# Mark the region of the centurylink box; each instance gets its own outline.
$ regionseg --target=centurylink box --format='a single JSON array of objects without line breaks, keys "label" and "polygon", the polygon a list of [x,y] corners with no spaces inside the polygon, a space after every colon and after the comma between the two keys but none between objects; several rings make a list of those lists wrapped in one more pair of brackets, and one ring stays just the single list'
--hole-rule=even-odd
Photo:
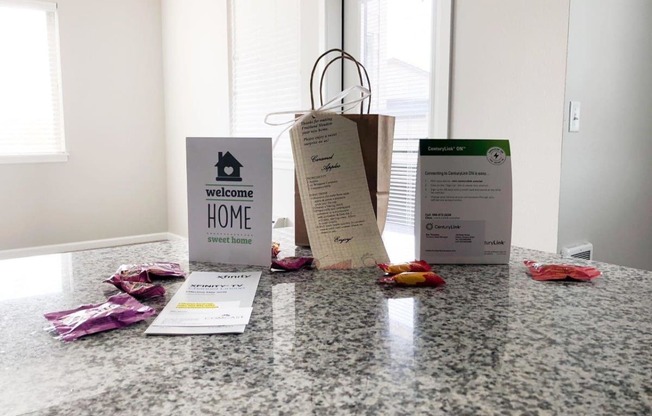
[{"label": "centurylink box", "polygon": [[419,142],[415,219],[416,257],[434,264],[507,264],[510,258],[512,218],[512,179],[509,140],[444,140],[424,139]]}]

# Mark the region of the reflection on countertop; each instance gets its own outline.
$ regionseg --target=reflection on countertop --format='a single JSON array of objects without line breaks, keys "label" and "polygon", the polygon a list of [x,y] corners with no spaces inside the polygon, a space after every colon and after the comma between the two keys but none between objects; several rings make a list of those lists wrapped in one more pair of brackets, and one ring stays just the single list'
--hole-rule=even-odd
[{"label": "reflection on countertop", "polygon": [[[264,269],[257,293],[251,320],[244,334],[201,336],[145,336],[143,332],[151,320],[118,330],[93,335],[64,344],[45,331],[44,313],[103,301],[117,290],[103,281],[122,264],[158,261],[178,261],[186,271],[232,271],[257,269],[253,267],[188,262],[187,242],[180,240],[1,261],[0,327],[3,335],[0,344],[0,407],[5,415],[251,414],[394,414],[652,414],[652,358],[647,351],[652,343],[652,272],[594,262],[605,274],[591,283],[535,282],[526,275],[521,261],[528,258],[546,262],[561,261],[556,255],[513,247],[511,265],[498,266],[476,265],[435,267],[449,284],[440,288],[394,288],[376,285],[379,270],[307,271],[272,274]],[[274,238],[281,241],[281,257],[309,253],[292,245],[292,234],[277,228]],[[182,282],[177,279],[162,282],[168,290],[166,297],[144,302],[160,311]]]},{"label": "reflection on countertop", "polygon": [[72,262],[70,253],[55,254],[11,259],[0,261],[2,273],[6,277],[2,282],[2,289],[0,293],[0,301],[61,292],[70,290],[72,272],[71,274]]}]

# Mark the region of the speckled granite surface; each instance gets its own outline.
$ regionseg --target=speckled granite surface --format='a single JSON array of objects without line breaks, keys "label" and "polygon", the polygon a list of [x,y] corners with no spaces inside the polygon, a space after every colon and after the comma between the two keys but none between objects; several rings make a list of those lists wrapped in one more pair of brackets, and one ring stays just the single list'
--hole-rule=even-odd
[{"label": "speckled granite surface", "polygon": [[[173,241],[26,259],[19,276],[25,283],[15,284],[16,274],[3,273],[0,300],[0,415],[65,415],[375,415],[466,414],[597,415],[652,414],[652,272],[596,263],[604,275],[591,283],[535,282],[526,275],[520,261],[527,258],[548,262],[561,260],[554,255],[514,248],[510,266],[442,266],[435,269],[449,282],[444,288],[388,288],[377,285],[378,270],[294,272],[280,275],[263,272],[250,322],[244,334],[201,336],[145,336],[143,332],[153,318],[121,330],[97,334],[64,344],[45,331],[44,313],[103,301],[117,290],[103,282],[120,264],[158,261],[177,261],[188,271],[224,271],[253,269],[245,267],[188,263],[186,242]],[[160,310],[182,281],[166,281],[167,298],[145,303]],[[28,265],[46,261],[48,271],[32,273]],[[283,256],[296,254],[289,242],[282,240]],[[4,273],[9,263],[0,262]]]}]

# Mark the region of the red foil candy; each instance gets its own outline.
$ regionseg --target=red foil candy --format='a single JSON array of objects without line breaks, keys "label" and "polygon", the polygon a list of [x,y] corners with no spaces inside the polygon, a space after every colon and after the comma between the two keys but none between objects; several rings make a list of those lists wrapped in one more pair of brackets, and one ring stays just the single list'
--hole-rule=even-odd
[{"label": "red foil candy", "polygon": [[579,266],[560,264],[541,264],[531,260],[527,260],[523,262],[527,267],[530,274],[534,280],[542,281],[553,280],[563,280],[568,278],[581,281],[589,281],[601,275],[601,272],[596,268],[585,266]]}]

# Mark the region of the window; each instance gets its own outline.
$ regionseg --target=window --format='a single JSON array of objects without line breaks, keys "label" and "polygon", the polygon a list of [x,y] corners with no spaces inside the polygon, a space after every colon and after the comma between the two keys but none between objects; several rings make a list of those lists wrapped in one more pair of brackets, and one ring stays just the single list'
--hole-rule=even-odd
[{"label": "window", "polygon": [[274,188],[273,203],[273,216],[275,220],[282,218],[294,219],[294,167],[289,134],[283,127],[271,127],[265,123],[265,115],[275,112],[306,109],[310,108],[309,93],[309,77],[313,62],[321,50],[322,12],[317,1],[295,0],[231,0],[228,4],[230,9],[231,101],[231,135],[235,137],[272,137],[277,140],[274,150],[273,173]]},{"label": "window", "polygon": [[[309,76],[315,59],[328,48],[341,47],[362,61],[369,72],[372,89],[372,112],[393,115],[396,119],[388,224],[394,224],[411,234],[414,220],[417,147],[419,138],[433,137],[446,138],[448,113],[448,70],[450,43],[450,0],[347,0],[343,2],[331,0],[230,0],[231,57],[231,131],[234,136],[276,136],[283,128],[273,129],[262,121],[268,113],[309,108]],[[293,165],[289,138],[286,133],[279,140],[274,152],[274,219],[285,216],[293,220]],[[348,80],[358,78],[355,72],[340,74],[333,66],[328,73],[325,98],[331,97],[341,90],[343,76],[346,87],[357,83]],[[353,65],[344,65],[344,71],[353,70]]]},{"label": "window", "polygon": [[[297,75],[301,73],[300,60],[301,55],[300,28],[300,0],[275,0],[262,2],[254,0],[239,0],[230,2],[231,10],[232,100],[231,131],[234,136],[250,136],[265,137],[270,135],[270,126],[264,123],[266,114],[278,111],[301,108],[301,87]],[[289,138],[285,133],[283,140],[279,139],[275,153],[276,161],[293,163]],[[277,134],[282,130],[277,128]]]},{"label": "window", "polygon": [[0,0],[0,58],[3,62],[0,66],[0,161],[5,163],[22,162],[65,161],[67,157],[65,152],[57,26],[56,4],[33,1],[22,1]]},{"label": "window", "polygon": [[450,0],[356,0],[345,2],[345,48],[357,55],[369,72],[372,89],[372,111],[396,117],[388,216],[387,225],[403,226],[411,230],[414,224],[416,170],[418,139],[428,137],[447,138],[448,98],[448,69],[450,45]]}]

